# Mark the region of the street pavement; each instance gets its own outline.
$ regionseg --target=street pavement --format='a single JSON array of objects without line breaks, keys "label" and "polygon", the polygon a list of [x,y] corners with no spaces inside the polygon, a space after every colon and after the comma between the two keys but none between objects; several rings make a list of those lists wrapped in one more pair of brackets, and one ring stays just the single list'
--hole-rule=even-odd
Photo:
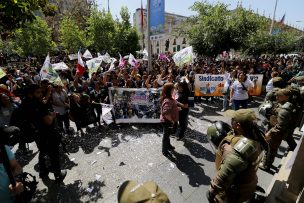
[{"label": "street pavement", "polygon": [[[37,148],[34,143],[29,144],[30,150],[33,150],[32,154],[26,157],[16,155],[17,159],[24,165],[24,171],[29,172],[35,175],[39,181],[36,195],[32,202],[66,203],[97,202],[113,203],[117,202],[117,192],[120,185],[127,180],[133,180],[141,182],[153,180],[166,192],[172,203],[188,203],[207,202],[205,194],[208,189],[210,181],[215,174],[215,168],[214,163],[215,157],[215,153],[206,136],[206,131],[211,122],[221,120],[230,123],[230,119],[224,116],[224,113],[220,111],[222,106],[220,100],[213,103],[208,103],[204,102],[196,103],[194,108],[190,111],[188,128],[185,140],[179,141],[172,137],[171,142],[176,148],[172,158],[168,158],[162,155],[161,151],[162,133],[162,128],[160,124],[127,124],[117,125],[113,124],[106,127],[100,128],[91,126],[87,130],[87,134],[81,137],[80,135],[72,135],[65,138],[69,155],[62,153],[61,159],[63,164],[62,167],[66,169],[68,173],[62,185],[55,184],[53,174],[50,175],[50,180],[46,181],[39,180],[38,171],[38,153]],[[260,170],[258,171],[259,181],[259,185],[266,190],[271,181],[273,175]],[[278,166],[286,147],[284,142],[279,151],[279,155],[276,159],[274,166]],[[261,102],[261,98],[255,98],[256,102],[251,107],[256,111],[258,106]]]}]

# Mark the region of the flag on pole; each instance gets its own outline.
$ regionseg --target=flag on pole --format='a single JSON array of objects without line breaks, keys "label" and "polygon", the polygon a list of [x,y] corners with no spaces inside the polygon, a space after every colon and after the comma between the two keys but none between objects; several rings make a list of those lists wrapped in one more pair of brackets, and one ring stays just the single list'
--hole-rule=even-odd
[{"label": "flag on pole", "polygon": [[119,67],[122,69],[125,65],[126,63],[125,59],[121,56],[121,54],[118,55],[120,56],[119,63]]},{"label": "flag on pole", "polygon": [[284,24],[285,18],[285,13],[279,22],[280,24]]},{"label": "flag on pole", "polygon": [[80,51],[78,51],[78,60],[76,68],[77,69],[76,72],[78,75],[82,76],[85,71],[85,66],[83,60],[82,60]]},{"label": "flag on pole", "polygon": [[89,50],[88,49],[84,52],[83,57],[87,59],[92,59],[93,57]]},{"label": "flag on pole", "polygon": [[117,61],[115,58],[111,58],[112,61],[109,69],[108,72],[116,70],[114,69],[115,67],[114,63]]},{"label": "flag on pole", "polygon": [[132,67],[136,67],[137,63],[137,61],[134,56],[130,53],[128,61],[129,63]]},{"label": "flag on pole", "polygon": [[58,74],[53,68],[52,64],[50,63],[50,59],[49,54],[48,54],[42,67],[40,71],[40,75],[41,79],[45,79],[46,78],[51,82],[56,85],[64,86],[63,85],[61,79]]},{"label": "flag on pole", "polygon": [[143,33],[144,23],[144,14],[143,7],[142,0],[141,1],[141,29]]}]

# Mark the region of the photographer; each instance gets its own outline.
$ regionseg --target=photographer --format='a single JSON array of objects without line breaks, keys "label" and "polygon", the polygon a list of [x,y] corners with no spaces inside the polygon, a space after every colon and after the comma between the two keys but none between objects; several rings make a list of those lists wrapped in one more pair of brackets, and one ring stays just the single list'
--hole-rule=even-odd
[{"label": "photographer", "polygon": [[[16,195],[18,195],[23,192],[24,188],[22,183],[17,181],[15,186],[13,187],[10,183],[10,181],[7,173],[4,167],[2,151],[1,150],[0,157],[0,202],[3,203],[11,203],[15,201]],[[13,174],[13,176],[16,176],[22,173],[22,168],[15,159],[13,154],[9,147],[5,146],[6,153],[8,157],[11,170]]]}]

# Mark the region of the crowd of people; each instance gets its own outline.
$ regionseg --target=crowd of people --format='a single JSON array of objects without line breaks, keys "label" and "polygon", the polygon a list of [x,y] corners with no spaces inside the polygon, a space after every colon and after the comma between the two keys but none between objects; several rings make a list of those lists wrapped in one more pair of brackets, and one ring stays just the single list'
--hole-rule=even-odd
[{"label": "crowd of people", "polygon": [[[292,138],[292,134],[295,127],[290,119],[295,115],[300,119],[303,108],[303,100],[299,100],[303,94],[304,70],[304,57],[269,57],[265,56],[253,59],[217,61],[210,58],[196,58],[192,64],[177,67],[169,54],[167,58],[163,60],[153,56],[152,69],[148,70],[147,61],[141,60],[135,68],[128,64],[121,68],[118,61],[114,63],[114,68],[110,69],[110,64],[103,62],[97,72],[91,74],[87,71],[81,75],[77,73],[76,62],[69,61],[67,56],[52,57],[52,62],[65,61],[71,69],[58,71],[62,82],[56,82],[40,77],[41,63],[36,60],[31,60],[19,66],[8,66],[4,59],[1,60],[5,74],[0,80],[0,128],[13,125],[19,127],[24,135],[19,144],[19,150],[23,153],[27,153],[26,143],[35,141],[39,150],[39,177],[47,179],[50,172],[54,174],[57,183],[63,182],[67,172],[61,169],[59,159],[59,148],[62,136],[71,135],[73,131],[70,126],[70,120],[76,123],[77,131],[81,136],[85,136],[84,127],[93,124],[102,128],[102,103],[110,104],[109,87],[132,88],[162,88],[160,121],[163,126],[163,132],[162,153],[166,156],[170,156],[170,152],[175,149],[170,142],[170,135],[176,134],[178,140],[182,140],[186,137],[186,133],[190,103],[188,98],[193,95],[195,74],[225,74],[226,82],[223,89],[223,111],[228,110],[230,105],[233,110],[239,111],[247,108],[250,100],[249,90],[256,87],[256,81],[251,81],[246,74],[263,74],[263,81],[267,94],[265,103],[271,103],[271,115],[266,118],[265,139],[270,150],[266,150],[265,143],[261,143],[261,135],[257,128],[249,132],[247,127],[253,124],[255,117],[251,116],[240,119],[242,112],[233,116],[232,126],[236,136],[243,136],[253,142],[242,141],[260,150],[244,159],[245,164],[249,158],[254,161],[263,149],[267,151],[261,167],[266,170],[270,168],[277,150],[282,140],[287,140],[291,151],[295,148],[296,143]],[[241,202],[242,198],[217,196],[216,190],[222,192],[229,189],[228,181],[232,186],[235,180],[227,171],[218,170],[218,174],[211,184],[211,189],[208,197],[210,201],[215,198],[226,198],[224,202]],[[244,169],[239,173],[252,172],[252,179],[257,177],[252,165],[250,169],[244,164]],[[208,96],[200,97],[194,95],[196,102],[201,102],[202,98],[214,102],[216,98]],[[234,149],[239,153],[238,143],[234,143],[225,154],[230,153]],[[51,168],[46,163],[46,155],[50,158]],[[219,150],[227,149],[227,146],[219,147]],[[297,89],[298,94],[296,99],[294,96]],[[247,116],[253,112],[245,112]],[[287,85],[293,86],[287,89]],[[236,152],[232,156],[238,156]]]}]

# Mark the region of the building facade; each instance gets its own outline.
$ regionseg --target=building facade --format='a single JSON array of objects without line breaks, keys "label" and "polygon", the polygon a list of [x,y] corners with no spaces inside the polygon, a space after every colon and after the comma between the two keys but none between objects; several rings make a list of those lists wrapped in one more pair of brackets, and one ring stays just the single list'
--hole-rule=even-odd
[{"label": "building facade", "polygon": [[[177,30],[180,24],[187,19],[187,17],[179,15],[169,13],[165,13],[165,33],[160,36],[151,36],[151,44],[152,54],[156,54],[168,52],[176,52],[180,50],[189,46],[189,42],[187,38],[178,34]],[[147,30],[148,26],[147,17],[147,10],[143,9],[144,18],[143,16],[143,28],[142,29],[141,14],[141,10],[139,7],[133,15],[133,25],[137,28],[139,35],[140,33],[140,38],[139,43],[142,49],[147,47],[148,41],[148,35]]]}]

